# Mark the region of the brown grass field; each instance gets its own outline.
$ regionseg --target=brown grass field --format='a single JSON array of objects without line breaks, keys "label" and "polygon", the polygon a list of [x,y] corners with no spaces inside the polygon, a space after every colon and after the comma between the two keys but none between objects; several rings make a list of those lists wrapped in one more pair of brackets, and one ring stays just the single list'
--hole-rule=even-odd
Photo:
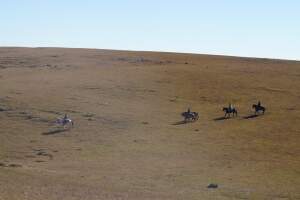
[{"label": "brown grass field", "polygon": [[[136,200],[253,199],[300,199],[300,62],[292,61],[201,55],[166,53],[113,51],[85,49],[41,48],[0,48],[0,200],[63,200],[123,199]],[[67,112],[76,124],[69,130],[64,130],[53,122]],[[239,111],[238,118],[222,119],[223,115],[222,107],[227,106],[229,102],[233,103]],[[193,123],[181,123],[183,119],[180,114],[188,108],[199,113],[200,119]],[[253,117],[252,105],[260,100],[267,109],[265,115]],[[207,188],[210,183],[218,184],[218,188]]]}]

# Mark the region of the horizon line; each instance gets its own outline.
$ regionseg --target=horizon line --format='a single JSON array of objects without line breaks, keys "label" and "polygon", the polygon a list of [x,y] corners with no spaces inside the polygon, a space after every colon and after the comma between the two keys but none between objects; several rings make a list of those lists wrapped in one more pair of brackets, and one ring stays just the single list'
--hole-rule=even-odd
[{"label": "horizon line", "polygon": [[296,62],[300,62],[300,59],[296,59],[292,58],[293,59],[285,58],[266,57],[250,56],[237,55],[225,54],[217,54],[211,53],[213,54],[196,52],[175,51],[170,51],[150,50],[141,50],[121,49],[114,49],[106,48],[86,47],[79,47],[59,46],[19,46],[3,45],[5,46],[0,46],[0,48],[48,48],[67,49],[78,49],[97,50],[116,51],[135,52],[144,52],[161,53],[180,54],[200,55],[211,56],[229,57],[234,58],[242,58],[255,59],[270,60],[289,61]]}]

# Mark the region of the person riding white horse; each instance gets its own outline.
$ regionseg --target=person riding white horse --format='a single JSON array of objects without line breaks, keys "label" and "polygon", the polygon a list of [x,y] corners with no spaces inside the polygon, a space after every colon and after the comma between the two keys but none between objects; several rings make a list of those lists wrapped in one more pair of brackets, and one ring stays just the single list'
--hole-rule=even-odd
[{"label": "person riding white horse", "polygon": [[74,124],[74,122],[69,118],[68,117],[66,113],[63,118],[58,118],[56,122],[57,123],[61,125],[63,125],[64,128],[66,128],[67,124],[71,124],[72,128]]},{"label": "person riding white horse", "polygon": [[199,116],[197,112],[191,112],[191,110],[188,106],[187,112],[183,112],[181,115],[185,118],[184,120],[185,122],[190,121],[194,121],[198,120]]}]

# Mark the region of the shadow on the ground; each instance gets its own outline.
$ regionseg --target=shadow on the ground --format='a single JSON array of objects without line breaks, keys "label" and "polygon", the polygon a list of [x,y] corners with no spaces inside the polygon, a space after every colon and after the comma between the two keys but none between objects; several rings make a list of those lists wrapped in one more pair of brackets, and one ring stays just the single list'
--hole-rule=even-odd
[{"label": "shadow on the ground", "polygon": [[173,125],[180,125],[188,123],[189,122],[182,120],[184,121],[179,121],[172,124]]},{"label": "shadow on the ground", "polygon": [[219,121],[231,119],[230,117],[217,117],[219,118],[215,118],[214,121]]},{"label": "shadow on the ground", "polygon": [[258,117],[260,115],[253,114],[251,115],[249,115],[242,118],[246,119],[250,119]]},{"label": "shadow on the ground", "polygon": [[68,129],[58,129],[56,130],[51,130],[47,132],[43,132],[42,135],[51,135],[60,133],[68,131]]}]

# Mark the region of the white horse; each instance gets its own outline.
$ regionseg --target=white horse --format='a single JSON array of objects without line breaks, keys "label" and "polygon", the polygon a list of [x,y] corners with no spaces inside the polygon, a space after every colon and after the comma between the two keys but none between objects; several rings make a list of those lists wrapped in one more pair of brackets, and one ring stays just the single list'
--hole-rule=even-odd
[{"label": "white horse", "polygon": [[61,125],[65,128],[68,128],[66,127],[70,124],[73,128],[74,125],[74,122],[69,118],[65,117],[63,118],[58,118],[56,121],[57,124]]}]

